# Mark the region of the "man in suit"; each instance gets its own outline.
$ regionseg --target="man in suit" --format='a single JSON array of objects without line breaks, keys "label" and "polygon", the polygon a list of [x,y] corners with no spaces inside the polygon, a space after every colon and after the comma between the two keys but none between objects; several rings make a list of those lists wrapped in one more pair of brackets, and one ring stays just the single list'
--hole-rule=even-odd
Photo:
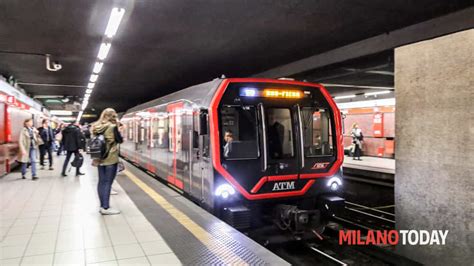
[{"label": "man in suit", "polygon": [[[76,159],[79,154],[85,147],[85,139],[78,125],[72,123],[66,127],[62,132],[62,145],[67,152],[65,161],[64,162],[62,172],[62,176],[67,176],[66,171],[69,162],[73,153]],[[80,171],[80,167],[76,167],[76,176],[83,175]]]},{"label": "man in suit", "polygon": [[52,163],[53,165],[53,159],[52,152],[54,140],[54,133],[52,128],[50,127],[49,122],[47,119],[43,119],[42,123],[42,127],[38,128],[38,131],[43,143],[42,145],[39,145],[40,155],[40,161],[41,169],[44,169],[45,165],[44,164],[44,158],[47,152],[48,156],[49,166],[49,170],[53,170]]}]

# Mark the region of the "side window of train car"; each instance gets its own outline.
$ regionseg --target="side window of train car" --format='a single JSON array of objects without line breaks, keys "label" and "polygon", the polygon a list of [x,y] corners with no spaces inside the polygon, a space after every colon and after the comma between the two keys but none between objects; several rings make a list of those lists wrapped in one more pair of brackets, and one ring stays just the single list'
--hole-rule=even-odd
[{"label": "side window of train car", "polygon": [[166,116],[166,113],[157,113],[152,117],[151,134],[151,147],[154,148],[164,148],[168,147],[168,120]]},{"label": "side window of train car", "polygon": [[228,160],[237,159],[255,159],[259,157],[258,137],[256,108],[253,106],[223,106],[221,109],[221,145],[223,157]]},{"label": "side window of train car", "polygon": [[322,109],[310,107],[308,108],[302,108],[301,114],[302,118],[305,157],[322,156],[327,156],[333,154],[333,145],[331,125],[330,112],[326,109]]}]

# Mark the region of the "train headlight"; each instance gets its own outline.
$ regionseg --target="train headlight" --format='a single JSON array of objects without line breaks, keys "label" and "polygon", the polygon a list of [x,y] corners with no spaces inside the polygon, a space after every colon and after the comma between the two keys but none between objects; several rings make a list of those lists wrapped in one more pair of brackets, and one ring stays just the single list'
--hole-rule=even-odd
[{"label": "train headlight", "polygon": [[215,195],[218,196],[223,197],[221,198],[226,199],[230,196],[235,194],[235,190],[231,185],[227,184],[221,184],[223,185],[219,185],[215,191]]},{"label": "train headlight", "polygon": [[338,190],[341,185],[342,187],[342,181],[340,177],[334,176],[328,180],[327,185],[332,191],[336,191]]}]

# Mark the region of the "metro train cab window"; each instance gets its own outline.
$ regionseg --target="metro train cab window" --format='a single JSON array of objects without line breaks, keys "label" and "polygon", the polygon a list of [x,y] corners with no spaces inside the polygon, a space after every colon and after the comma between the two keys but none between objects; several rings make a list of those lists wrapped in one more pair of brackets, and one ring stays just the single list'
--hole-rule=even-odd
[{"label": "metro train cab window", "polygon": [[305,156],[308,157],[333,155],[333,145],[331,125],[330,112],[326,109],[322,109],[310,107],[311,108],[302,108],[301,113],[303,130],[304,148]]},{"label": "metro train cab window", "polygon": [[294,157],[294,153],[293,132],[291,114],[290,109],[284,108],[268,108],[266,111],[266,131],[268,142],[268,146],[270,157],[273,159],[291,158]]},{"label": "metro train cab window", "polygon": [[257,131],[257,121],[256,108],[253,106],[225,106],[220,109],[221,113],[221,133],[222,153],[224,158],[228,160],[237,159],[253,159],[258,158],[259,154]]}]

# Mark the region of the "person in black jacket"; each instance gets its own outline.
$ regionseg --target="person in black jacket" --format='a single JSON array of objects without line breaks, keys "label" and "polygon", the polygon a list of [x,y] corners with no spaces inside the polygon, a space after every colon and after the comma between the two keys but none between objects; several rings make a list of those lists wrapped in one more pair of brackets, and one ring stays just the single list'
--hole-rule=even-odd
[{"label": "person in black jacket", "polygon": [[44,169],[45,165],[44,164],[44,158],[47,152],[48,156],[49,166],[49,170],[53,170],[52,163],[53,165],[53,158],[52,154],[53,144],[55,139],[53,129],[49,126],[49,122],[46,118],[42,122],[42,127],[38,128],[38,131],[40,136],[43,141],[43,145],[39,145],[40,155],[40,161],[41,169]]},{"label": "person in black jacket", "polygon": [[[66,170],[72,154],[74,153],[75,159],[85,147],[85,139],[79,127],[75,124],[69,124],[62,132],[62,145],[64,149],[67,152],[65,161],[64,162],[62,172],[62,176],[66,176]],[[80,171],[80,167],[76,167],[76,176],[83,175]]]}]

